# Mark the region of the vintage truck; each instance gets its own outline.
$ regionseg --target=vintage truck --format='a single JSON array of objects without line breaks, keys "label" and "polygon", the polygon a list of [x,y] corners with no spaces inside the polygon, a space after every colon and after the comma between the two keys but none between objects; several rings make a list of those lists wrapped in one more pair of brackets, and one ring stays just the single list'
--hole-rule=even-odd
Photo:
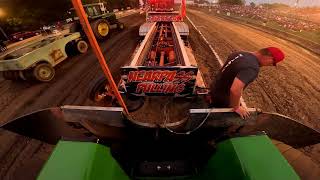
[{"label": "vintage truck", "polygon": [[55,75],[55,71],[54,67],[58,64],[67,59],[67,57],[76,53],[86,53],[88,49],[88,44],[81,37],[80,33],[70,33],[66,34],[46,36],[42,37],[23,46],[0,57],[0,72],[2,72],[4,78],[10,80],[36,80],[42,82],[48,82],[52,80]]}]

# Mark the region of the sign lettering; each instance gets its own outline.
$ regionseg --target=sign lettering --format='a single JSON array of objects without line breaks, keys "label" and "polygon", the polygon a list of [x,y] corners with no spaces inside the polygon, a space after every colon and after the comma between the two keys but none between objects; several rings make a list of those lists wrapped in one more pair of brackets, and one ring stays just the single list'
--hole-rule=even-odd
[{"label": "sign lettering", "polygon": [[189,72],[181,71],[180,72],[167,70],[162,70],[164,71],[158,70],[151,70],[147,71],[145,70],[141,70],[139,71],[130,71],[128,75],[128,83],[133,82],[173,82],[177,81],[186,82],[192,79],[192,77],[194,74],[194,72],[190,71]]},{"label": "sign lettering", "polygon": [[192,94],[194,88],[195,82],[195,76],[197,72],[197,68],[183,69],[179,68],[165,69],[144,69],[144,68],[126,71],[124,71],[124,74],[127,75],[124,80],[126,88],[128,92],[137,94],[156,95],[168,95],[177,94],[181,95]]}]

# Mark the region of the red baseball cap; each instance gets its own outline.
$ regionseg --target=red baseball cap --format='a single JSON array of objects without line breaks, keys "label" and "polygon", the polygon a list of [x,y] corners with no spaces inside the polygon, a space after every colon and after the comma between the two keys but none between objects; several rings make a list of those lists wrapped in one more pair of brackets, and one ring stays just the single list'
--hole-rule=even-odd
[{"label": "red baseball cap", "polygon": [[273,58],[274,62],[274,66],[276,66],[276,64],[284,60],[285,56],[283,52],[278,48],[274,47],[269,47],[267,48]]}]

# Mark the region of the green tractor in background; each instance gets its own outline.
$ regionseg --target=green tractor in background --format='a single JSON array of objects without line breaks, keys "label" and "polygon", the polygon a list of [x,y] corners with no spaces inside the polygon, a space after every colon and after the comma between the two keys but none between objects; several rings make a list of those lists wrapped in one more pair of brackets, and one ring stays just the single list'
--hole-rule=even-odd
[{"label": "green tractor in background", "polygon": [[[83,5],[84,9],[86,13],[92,29],[95,36],[97,40],[105,40],[113,29],[123,30],[125,27],[123,23],[119,22],[117,18],[116,17],[115,13],[111,12],[108,12],[106,7],[105,7],[104,3],[92,3],[94,4],[89,4]],[[71,9],[69,12],[75,22],[71,25],[70,30],[70,32],[79,32],[84,36],[86,35],[85,34],[79,21],[79,19],[75,13],[74,9]]]}]

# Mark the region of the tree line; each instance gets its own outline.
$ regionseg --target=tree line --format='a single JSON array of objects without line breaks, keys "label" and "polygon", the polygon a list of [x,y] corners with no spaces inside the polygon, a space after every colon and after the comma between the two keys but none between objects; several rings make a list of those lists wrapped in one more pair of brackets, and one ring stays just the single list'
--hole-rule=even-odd
[{"label": "tree line", "polygon": [[[45,25],[51,24],[55,22],[65,20],[68,16],[67,12],[72,6],[71,0],[49,0],[51,1],[43,0],[9,0],[5,6],[7,11],[6,13],[6,17],[0,19],[0,26],[9,34],[20,31],[32,30],[36,30]],[[106,2],[108,9],[120,8],[129,6],[133,7],[137,7],[139,2],[138,0],[102,0],[102,2]],[[243,4],[246,2],[243,0],[219,0],[219,3],[224,4]],[[95,3],[99,0],[82,0],[84,4]],[[196,0],[196,2],[201,3],[205,2],[207,0]]]},{"label": "tree line", "polygon": [[[0,26],[4,29],[7,34],[9,34],[20,31],[29,31],[36,30],[45,25],[51,24],[56,22],[65,20],[68,16],[67,12],[72,6],[71,0],[49,0],[51,1],[43,0],[9,0],[5,5],[6,13],[6,17],[0,19]],[[130,6],[132,7],[138,5],[138,1],[137,3],[136,0],[105,0],[108,9],[119,8]],[[98,0],[83,0],[83,4],[94,3],[98,2]]]}]

